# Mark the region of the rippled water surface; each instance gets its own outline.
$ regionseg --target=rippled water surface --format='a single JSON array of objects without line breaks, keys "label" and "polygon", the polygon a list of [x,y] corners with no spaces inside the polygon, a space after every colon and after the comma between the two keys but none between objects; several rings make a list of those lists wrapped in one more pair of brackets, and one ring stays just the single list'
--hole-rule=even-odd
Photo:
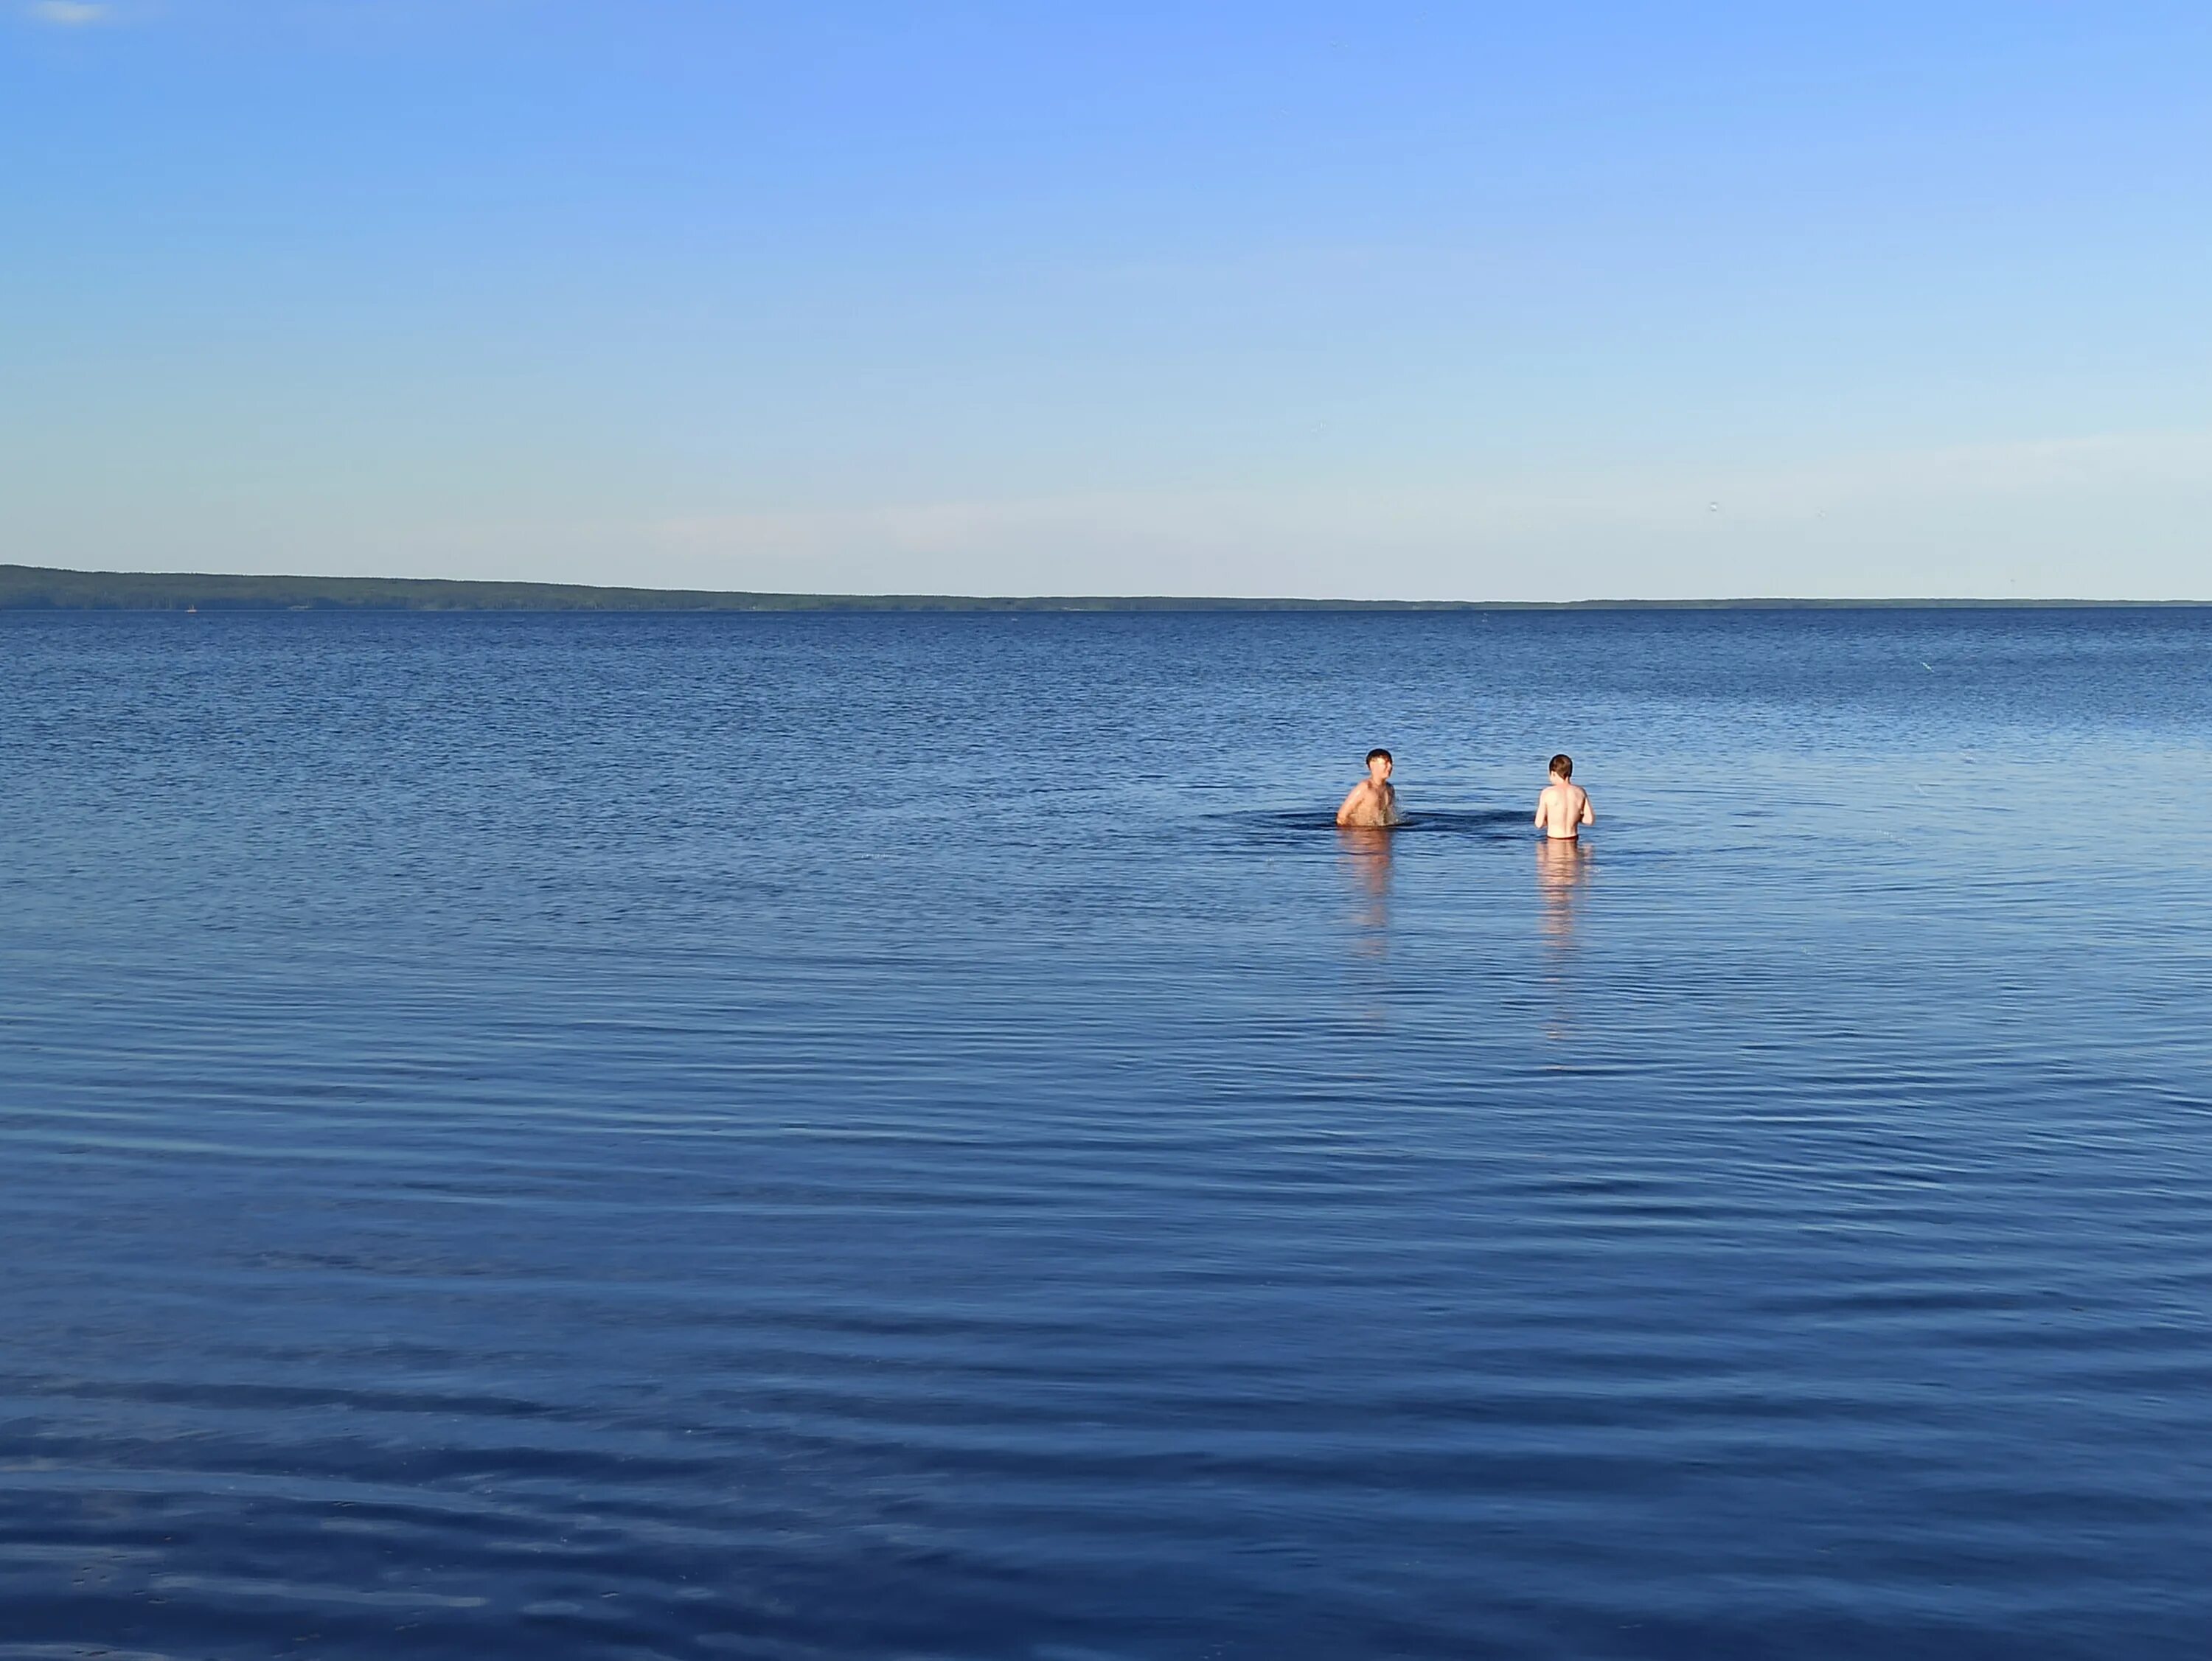
[{"label": "rippled water surface", "polygon": [[[2212,613],[2165,612],[1385,615],[544,617],[279,615],[0,616],[0,1656],[495,1658],[2198,1657],[2212,1646]],[[1601,821],[1578,853],[1540,850],[1525,822],[1553,749],[1572,750]],[[1408,828],[1358,840],[1328,821],[1371,743],[1395,749]]]}]

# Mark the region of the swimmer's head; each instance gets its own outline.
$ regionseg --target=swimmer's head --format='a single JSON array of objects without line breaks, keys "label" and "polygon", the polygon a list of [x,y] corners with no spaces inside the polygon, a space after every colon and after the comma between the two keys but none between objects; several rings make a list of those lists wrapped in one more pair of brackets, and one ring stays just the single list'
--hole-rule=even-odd
[{"label": "swimmer's head", "polygon": [[1370,750],[1364,761],[1371,777],[1379,780],[1388,779],[1393,769],[1394,764],[1390,751],[1379,748]]},{"label": "swimmer's head", "polygon": [[1571,757],[1565,754],[1557,754],[1552,759],[1548,767],[1551,775],[1560,779],[1571,779],[1572,775],[1572,761]]}]

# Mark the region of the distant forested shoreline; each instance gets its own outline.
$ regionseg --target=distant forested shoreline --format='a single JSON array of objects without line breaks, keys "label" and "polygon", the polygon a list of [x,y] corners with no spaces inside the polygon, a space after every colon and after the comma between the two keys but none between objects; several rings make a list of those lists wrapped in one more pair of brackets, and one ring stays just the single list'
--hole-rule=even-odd
[{"label": "distant forested shoreline", "polygon": [[1630,599],[1559,602],[1160,597],[1000,597],[939,595],[853,595],[703,591],[426,579],[90,572],[0,563],[0,610],[356,610],[557,612],[691,612],[895,611],[969,612],[1381,611],[2027,608],[2197,605],[2208,602],[1975,599]]}]

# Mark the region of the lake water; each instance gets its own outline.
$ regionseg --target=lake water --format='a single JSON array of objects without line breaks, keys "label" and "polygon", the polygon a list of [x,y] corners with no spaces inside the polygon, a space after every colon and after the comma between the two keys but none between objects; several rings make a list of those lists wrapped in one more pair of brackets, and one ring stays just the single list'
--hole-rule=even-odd
[{"label": "lake water", "polygon": [[[0,1658],[2184,1658],[2212,1640],[2212,612],[1874,612],[1770,614],[577,617],[295,615],[0,615]],[[1539,850],[1526,820],[1556,749],[1573,751],[1600,820],[1578,857]],[[1395,749],[1408,828],[1362,843],[1328,823],[1370,743]]]}]

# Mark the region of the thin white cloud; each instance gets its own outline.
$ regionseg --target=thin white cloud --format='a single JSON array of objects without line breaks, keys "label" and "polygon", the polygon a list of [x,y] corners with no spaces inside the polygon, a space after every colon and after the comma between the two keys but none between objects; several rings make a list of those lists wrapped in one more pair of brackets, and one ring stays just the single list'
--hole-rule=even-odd
[{"label": "thin white cloud", "polygon": [[36,21],[57,27],[76,27],[108,23],[114,21],[113,7],[101,0],[36,0],[27,8],[28,15]]},{"label": "thin white cloud", "polygon": [[908,502],[670,518],[637,526],[621,545],[672,585],[878,591],[1340,594],[1492,598],[1807,594],[2203,597],[2203,510],[2212,504],[2212,432],[2171,432],[1997,443],[1770,463],[1477,473],[1450,482],[1350,479],[1285,490],[1179,490]]}]

